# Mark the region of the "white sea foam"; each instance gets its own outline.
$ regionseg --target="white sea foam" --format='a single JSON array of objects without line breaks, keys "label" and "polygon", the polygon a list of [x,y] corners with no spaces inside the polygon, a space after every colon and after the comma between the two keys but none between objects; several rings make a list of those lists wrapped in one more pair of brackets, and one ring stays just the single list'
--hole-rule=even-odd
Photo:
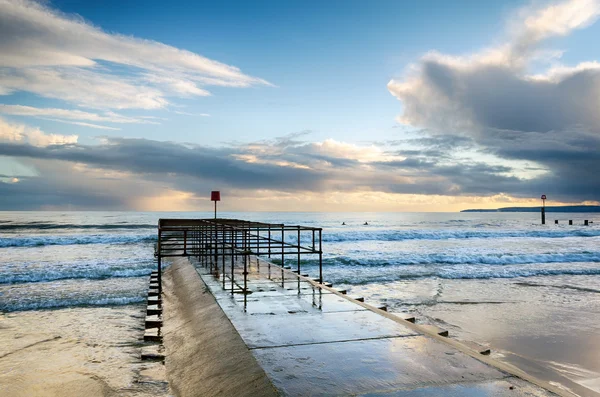
[{"label": "white sea foam", "polygon": [[51,245],[75,245],[98,244],[124,244],[151,243],[156,241],[156,234],[101,234],[59,235],[42,235],[32,236],[28,235],[15,237],[0,237],[0,248],[19,247],[37,247]]},{"label": "white sea foam", "polygon": [[459,229],[400,229],[365,231],[367,230],[335,231],[323,234],[323,241],[328,242],[361,241],[374,241],[432,240],[463,239],[471,239],[475,238],[482,239],[505,238],[554,238],[577,237],[596,237],[600,236],[600,228],[592,227],[583,229],[579,228],[571,229],[565,229],[561,228],[553,229],[495,229],[481,228]]}]

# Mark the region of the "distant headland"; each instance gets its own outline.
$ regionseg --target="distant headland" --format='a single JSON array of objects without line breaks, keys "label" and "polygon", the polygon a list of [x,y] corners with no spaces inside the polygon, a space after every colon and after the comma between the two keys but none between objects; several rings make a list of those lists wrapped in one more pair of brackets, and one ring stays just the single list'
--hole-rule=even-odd
[{"label": "distant headland", "polygon": [[[591,213],[600,212],[600,206],[596,205],[573,205],[571,206],[545,206],[546,212],[554,212],[577,213]],[[460,212],[539,212],[541,207],[507,207],[495,209],[469,209],[463,210]]]}]

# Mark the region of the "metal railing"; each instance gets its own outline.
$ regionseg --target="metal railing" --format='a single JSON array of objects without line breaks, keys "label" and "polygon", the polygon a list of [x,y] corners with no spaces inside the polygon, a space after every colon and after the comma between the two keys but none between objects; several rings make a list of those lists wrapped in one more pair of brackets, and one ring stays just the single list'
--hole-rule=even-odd
[{"label": "metal railing", "polygon": [[[308,255],[318,255],[319,274],[318,282],[323,284],[322,259],[322,228],[255,222],[233,219],[160,219],[158,223],[158,239],[155,252],[157,259],[158,274],[161,274],[163,258],[174,257],[194,257],[214,274],[222,278],[222,287],[226,290],[226,278],[229,278],[231,293],[238,291],[248,294],[248,268],[251,257],[262,257],[268,268],[268,278],[271,279],[271,264],[280,261],[281,281],[283,287],[285,283],[284,267],[286,267],[286,260],[297,266],[293,273],[301,274],[301,257]],[[236,277],[236,269],[241,270],[243,281]],[[159,275],[159,290],[163,290],[161,279]],[[260,266],[258,258],[255,265]],[[298,289],[300,281],[298,277]]]}]

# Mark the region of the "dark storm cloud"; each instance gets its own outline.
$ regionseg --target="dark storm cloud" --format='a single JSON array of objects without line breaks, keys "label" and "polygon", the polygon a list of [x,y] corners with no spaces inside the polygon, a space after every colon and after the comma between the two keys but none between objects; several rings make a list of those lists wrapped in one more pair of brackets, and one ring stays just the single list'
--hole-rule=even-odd
[{"label": "dark storm cloud", "polygon": [[[477,182],[493,180],[496,185],[509,185],[515,183],[515,179],[499,175],[510,170],[506,167],[488,166],[484,164],[450,165],[440,163],[448,158],[443,156],[428,157],[428,150],[411,152],[407,149],[403,160],[362,162],[343,153],[329,152],[319,144],[304,142],[293,136],[274,140],[244,145],[238,144],[214,148],[169,142],[161,142],[143,139],[108,139],[101,145],[58,145],[43,147],[11,143],[0,144],[0,155],[44,163],[39,168],[53,180],[46,180],[44,176],[14,183],[0,183],[5,197],[0,203],[4,208],[18,206],[19,199],[32,202],[29,206],[64,201],[66,197],[79,197],[82,203],[88,199],[92,207],[104,202],[118,207],[127,201],[127,197],[143,194],[135,191],[137,185],[127,186],[127,176],[118,188],[108,188],[104,190],[107,196],[113,195],[114,203],[97,191],[78,194],[76,183],[82,183],[88,176],[81,174],[61,192],[56,192],[56,197],[43,191],[61,189],[69,178],[65,169],[50,169],[48,164],[83,164],[94,169],[112,170],[137,175],[140,180],[203,196],[208,186],[246,190],[258,189],[295,192],[308,191],[317,192],[340,191],[377,191],[393,193],[460,195],[490,193]],[[97,181],[104,178],[100,172],[91,177]],[[36,186],[34,180],[44,180],[43,184]],[[381,153],[394,154],[394,149]]]},{"label": "dark storm cloud", "polygon": [[32,177],[19,178],[19,183],[8,183],[0,182],[0,209],[5,210],[32,210],[57,208],[88,209],[127,209],[127,202],[124,197],[119,196],[109,191],[83,189],[79,186],[67,183],[63,180],[59,181],[43,178]]},{"label": "dark storm cloud", "polygon": [[240,152],[229,149],[216,149],[166,142],[162,142],[143,139],[110,139],[109,144],[93,146],[75,145],[67,145],[43,147],[36,147],[25,144],[0,144],[0,155],[51,160],[59,160],[82,163],[99,167],[142,174],[172,174],[192,176],[241,188],[277,188],[285,190],[288,185],[292,190],[317,189],[321,179],[316,171],[303,169],[265,164],[252,164],[234,159],[230,156]]}]

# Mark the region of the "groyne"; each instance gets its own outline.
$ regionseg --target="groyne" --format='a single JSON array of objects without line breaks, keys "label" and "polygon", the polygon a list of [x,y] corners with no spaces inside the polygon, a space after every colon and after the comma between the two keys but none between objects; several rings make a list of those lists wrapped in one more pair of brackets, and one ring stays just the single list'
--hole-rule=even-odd
[{"label": "groyne", "polygon": [[[211,221],[204,234],[199,228],[184,233],[170,219],[171,235],[158,243],[168,244],[169,250],[158,250],[173,262],[162,275],[163,335],[167,373],[171,389],[179,396],[254,395],[378,395],[385,396],[426,395],[455,395],[568,396],[572,394],[488,356],[490,350],[474,345],[470,345],[448,338],[447,331],[434,327],[413,323],[413,318],[372,306],[360,297],[352,297],[322,281],[322,272],[314,278],[302,273],[300,256],[302,251],[299,226],[296,243],[282,236],[280,241],[268,241],[270,249],[264,250],[266,240],[259,229],[253,240],[250,223]],[[291,260],[276,263],[268,258],[278,246],[282,255],[295,253]],[[310,238],[306,252],[321,255],[320,242]],[[189,220],[185,220],[189,227],[197,227]],[[188,236],[202,241],[187,241]],[[271,227],[260,224],[268,231]]]}]

